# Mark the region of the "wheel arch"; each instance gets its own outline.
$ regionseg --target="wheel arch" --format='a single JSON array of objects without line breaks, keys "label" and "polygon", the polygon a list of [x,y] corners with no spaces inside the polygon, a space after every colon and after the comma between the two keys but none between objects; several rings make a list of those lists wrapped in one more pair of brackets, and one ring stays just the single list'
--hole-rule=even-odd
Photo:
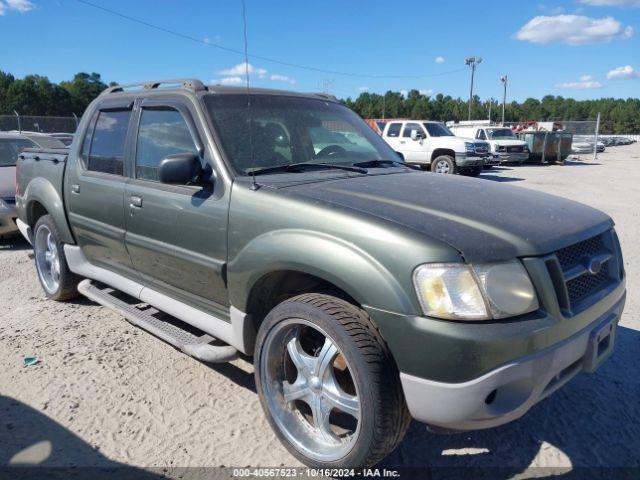
[{"label": "wheel arch", "polygon": [[256,317],[265,316],[269,309],[287,298],[298,294],[322,291],[330,292],[358,306],[372,306],[399,312],[415,311],[414,302],[390,271],[364,251],[338,238],[314,232],[295,230],[273,232],[255,238],[241,250],[228,265],[229,298],[233,306]]},{"label": "wheel arch", "polygon": [[455,161],[455,151],[449,148],[436,148],[433,152],[431,158],[432,163],[436,158],[443,155],[447,155],[452,157]]},{"label": "wheel arch", "polygon": [[47,214],[51,215],[57,227],[62,241],[67,244],[74,244],[75,242],[67,221],[64,204],[61,196],[55,188],[49,181],[42,177],[32,179],[24,193],[24,198],[27,199],[25,207],[26,222],[32,230],[40,217]]}]

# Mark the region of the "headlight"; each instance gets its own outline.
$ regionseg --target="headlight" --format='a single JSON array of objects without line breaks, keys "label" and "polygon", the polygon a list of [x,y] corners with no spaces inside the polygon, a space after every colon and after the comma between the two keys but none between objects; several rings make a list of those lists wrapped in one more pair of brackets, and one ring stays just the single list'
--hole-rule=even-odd
[{"label": "headlight", "polygon": [[475,147],[474,143],[465,142],[465,151],[468,153],[475,153]]},{"label": "headlight", "polygon": [[8,209],[8,205],[4,202],[4,200],[0,198],[0,210]]},{"label": "headlight", "polygon": [[504,146],[496,146],[496,151],[500,152],[504,152],[506,151],[506,147]]},{"label": "headlight", "polygon": [[538,309],[538,303],[534,288],[526,271],[519,261],[476,265],[472,267],[464,264],[426,264],[417,268],[414,273],[414,282],[418,297],[425,315],[445,319],[476,320],[499,319],[524,314]]}]

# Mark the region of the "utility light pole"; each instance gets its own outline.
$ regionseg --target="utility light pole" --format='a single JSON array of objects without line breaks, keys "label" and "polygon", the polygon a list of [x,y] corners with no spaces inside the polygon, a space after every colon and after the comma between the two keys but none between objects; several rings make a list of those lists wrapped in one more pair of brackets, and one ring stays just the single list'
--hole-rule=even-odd
[{"label": "utility light pole", "polygon": [[474,77],[476,66],[483,62],[481,57],[476,58],[475,56],[470,56],[465,59],[465,64],[471,66],[471,78],[470,93],[468,111],[468,120],[471,120],[471,110],[473,98],[473,93]]},{"label": "utility light pole", "polygon": [[503,96],[502,117],[502,126],[504,126],[505,120],[506,95],[507,91],[507,87],[508,79],[507,75],[505,75],[500,78],[500,80],[503,85]]}]

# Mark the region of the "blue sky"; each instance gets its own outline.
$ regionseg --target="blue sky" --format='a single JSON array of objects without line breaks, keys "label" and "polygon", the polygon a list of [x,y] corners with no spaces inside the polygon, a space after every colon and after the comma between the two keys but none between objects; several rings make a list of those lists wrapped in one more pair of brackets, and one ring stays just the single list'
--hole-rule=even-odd
[{"label": "blue sky", "polygon": [[[509,75],[509,98],[519,100],[551,94],[581,99],[607,97],[638,97],[640,90],[640,0],[577,0],[532,2],[496,1],[422,1],[409,3],[385,1],[270,1],[246,0],[250,54],[314,68],[366,76],[360,77],[308,70],[251,57],[251,85],[307,91],[321,90],[325,84],[338,97],[357,96],[362,89],[372,92],[415,89],[464,97],[468,96],[469,72],[463,61],[469,54],[484,57],[476,72],[476,93],[483,98],[501,98],[500,75]],[[99,72],[106,81],[128,82],[157,78],[194,77],[206,81],[242,84],[243,56],[213,47],[213,43],[236,50],[243,50],[242,9],[241,0],[135,0],[88,0],[95,4],[191,37],[196,41],[181,38],[141,25],[74,0],[0,0],[0,69],[20,77],[32,73],[48,76],[53,82],[69,79],[78,71]],[[418,76],[422,78],[378,78],[392,76]]]}]

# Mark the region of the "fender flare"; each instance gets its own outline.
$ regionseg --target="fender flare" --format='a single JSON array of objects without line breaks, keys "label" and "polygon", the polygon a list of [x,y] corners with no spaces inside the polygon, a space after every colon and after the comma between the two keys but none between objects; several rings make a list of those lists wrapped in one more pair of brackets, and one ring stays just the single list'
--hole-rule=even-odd
[{"label": "fender flare", "polygon": [[51,182],[42,177],[37,177],[30,181],[23,195],[27,201],[25,205],[25,214],[27,222],[30,227],[33,227],[32,209],[35,202],[40,203],[52,217],[57,227],[63,242],[67,244],[76,244],[67,221],[63,199]]},{"label": "fender flare", "polygon": [[362,306],[370,306],[398,312],[411,312],[415,310],[414,303],[405,290],[391,273],[375,258],[356,246],[339,238],[313,231],[289,229],[266,233],[255,238],[243,247],[228,264],[228,281],[231,304],[246,312],[252,288],[266,275],[278,271],[293,271],[312,275],[334,285],[342,290]]}]

